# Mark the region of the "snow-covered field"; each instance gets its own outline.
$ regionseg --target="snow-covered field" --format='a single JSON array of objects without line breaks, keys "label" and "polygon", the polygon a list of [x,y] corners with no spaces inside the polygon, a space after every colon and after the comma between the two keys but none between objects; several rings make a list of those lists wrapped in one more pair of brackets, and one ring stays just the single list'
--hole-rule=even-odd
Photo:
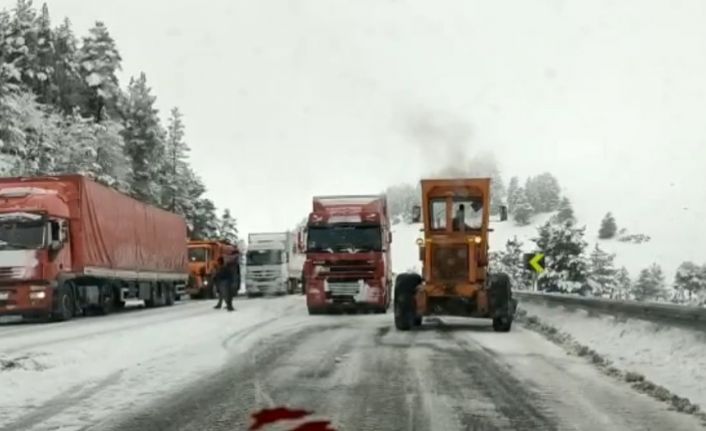
[{"label": "snow-covered field", "polygon": [[[110,316],[78,319],[61,324],[0,325],[0,424],[13,424],[14,429],[31,429],[41,422],[44,430],[60,424],[63,430],[79,429],[105,415],[133,409],[143,404],[145,399],[153,399],[222,366],[229,356],[245,350],[263,336],[287,330],[274,320],[285,314],[300,314],[302,319],[307,319],[300,295],[269,302],[268,298],[236,302],[236,313],[212,310],[213,302],[185,302],[163,309],[128,311]],[[291,318],[286,324],[293,327]],[[21,423],[13,422],[21,417]]]}]

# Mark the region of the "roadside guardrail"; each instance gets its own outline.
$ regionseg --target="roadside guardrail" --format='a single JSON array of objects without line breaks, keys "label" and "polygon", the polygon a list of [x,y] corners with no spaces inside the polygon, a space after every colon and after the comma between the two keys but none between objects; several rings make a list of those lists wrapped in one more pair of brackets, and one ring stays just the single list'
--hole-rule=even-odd
[{"label": "roadside guardrail", "polygon": [[519,300],[520,308],[523,301],[534,302],[554,306],[560,305],[570,307],[584,309],[606,314],[620,315],[654,321],[669,321],[701,326],[706,330],[706,308],[665,303],[645,302],[626,300],[614,300],[602,298],[586,297],[578,295],[568,294],[532,292],[519,290],[512,293]]}]

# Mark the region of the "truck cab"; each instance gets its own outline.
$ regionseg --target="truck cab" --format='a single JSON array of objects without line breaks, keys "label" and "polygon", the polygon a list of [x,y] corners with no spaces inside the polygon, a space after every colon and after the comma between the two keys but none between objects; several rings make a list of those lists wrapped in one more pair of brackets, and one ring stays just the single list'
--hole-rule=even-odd
[{"label": "truck cab", "polygon": [[289,259],[288,246],[290,233],[284,232],[278,233],[249,233],[246,257],[245,288],[247,296],[252,297],[267,295],[284,295],[290,291]]},{"label": "truck cab", "polygon": [[213,286],[212,277],[217,269],[217,262],[219,257],[227,258],[234,253],[235,247],[225,243],[207,240],[203,241],[197,240],[191,240],[188,245],[189,277],[186,292],[192,299],[203,298],[213,298],[215,295],[215,286]]},{"label": "truck cab", "polygon": [[309,216],[306,233],[306,260],[304,268],[304,278],[308,311],[312,314],[343,310],[369,310],[383,314],[389,307],[391,295],[390,243],[391,235],[385,195],[363,195],[359,196],[327,196],[313,197],[313,212]]}]

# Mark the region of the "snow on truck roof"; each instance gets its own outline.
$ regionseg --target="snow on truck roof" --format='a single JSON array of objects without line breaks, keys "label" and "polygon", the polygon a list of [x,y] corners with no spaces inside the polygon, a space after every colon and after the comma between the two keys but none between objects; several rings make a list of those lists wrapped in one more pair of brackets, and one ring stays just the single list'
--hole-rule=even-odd
[{"label": "snow on truck roof", "polygon": [[384,198],[384,195],[357,195],[353,196],[315,196],[313,199],[319,203],[327,206],[352,205],[367,205],[383,198]]}]

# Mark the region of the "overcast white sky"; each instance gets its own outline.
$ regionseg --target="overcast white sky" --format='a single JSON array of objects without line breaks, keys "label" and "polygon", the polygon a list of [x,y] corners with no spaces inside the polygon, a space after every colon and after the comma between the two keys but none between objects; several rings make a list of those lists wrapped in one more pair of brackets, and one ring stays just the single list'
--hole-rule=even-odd
[{"label": "overcast white sky", "polygon": [[[703,223],[706,199],[706,1],[447,0],[284,0],[49,0],[49,5],[55,24],[68,15],[81,37],[96,19],[105,21],[123,56],[122,82],[144,70],[164,117],[173,105],[184,111],[193,162],[218,206],[230,206],[238,217],[242,231],[287,229],[308,213],[312,194],[371,193],[402,180],[416,181],[423,174],[457,160],[459,154],[491,148],[506,177],[553,171],[581,209],[601,214],[611,209],[636,223],[648,212],[660,218],[666,207],[690,207],[694,223]],[[441,127],[436,145],[414,139],[415,124],[430,120]],[[12,7],[14,1],[0,0],[0,8]]]}]

